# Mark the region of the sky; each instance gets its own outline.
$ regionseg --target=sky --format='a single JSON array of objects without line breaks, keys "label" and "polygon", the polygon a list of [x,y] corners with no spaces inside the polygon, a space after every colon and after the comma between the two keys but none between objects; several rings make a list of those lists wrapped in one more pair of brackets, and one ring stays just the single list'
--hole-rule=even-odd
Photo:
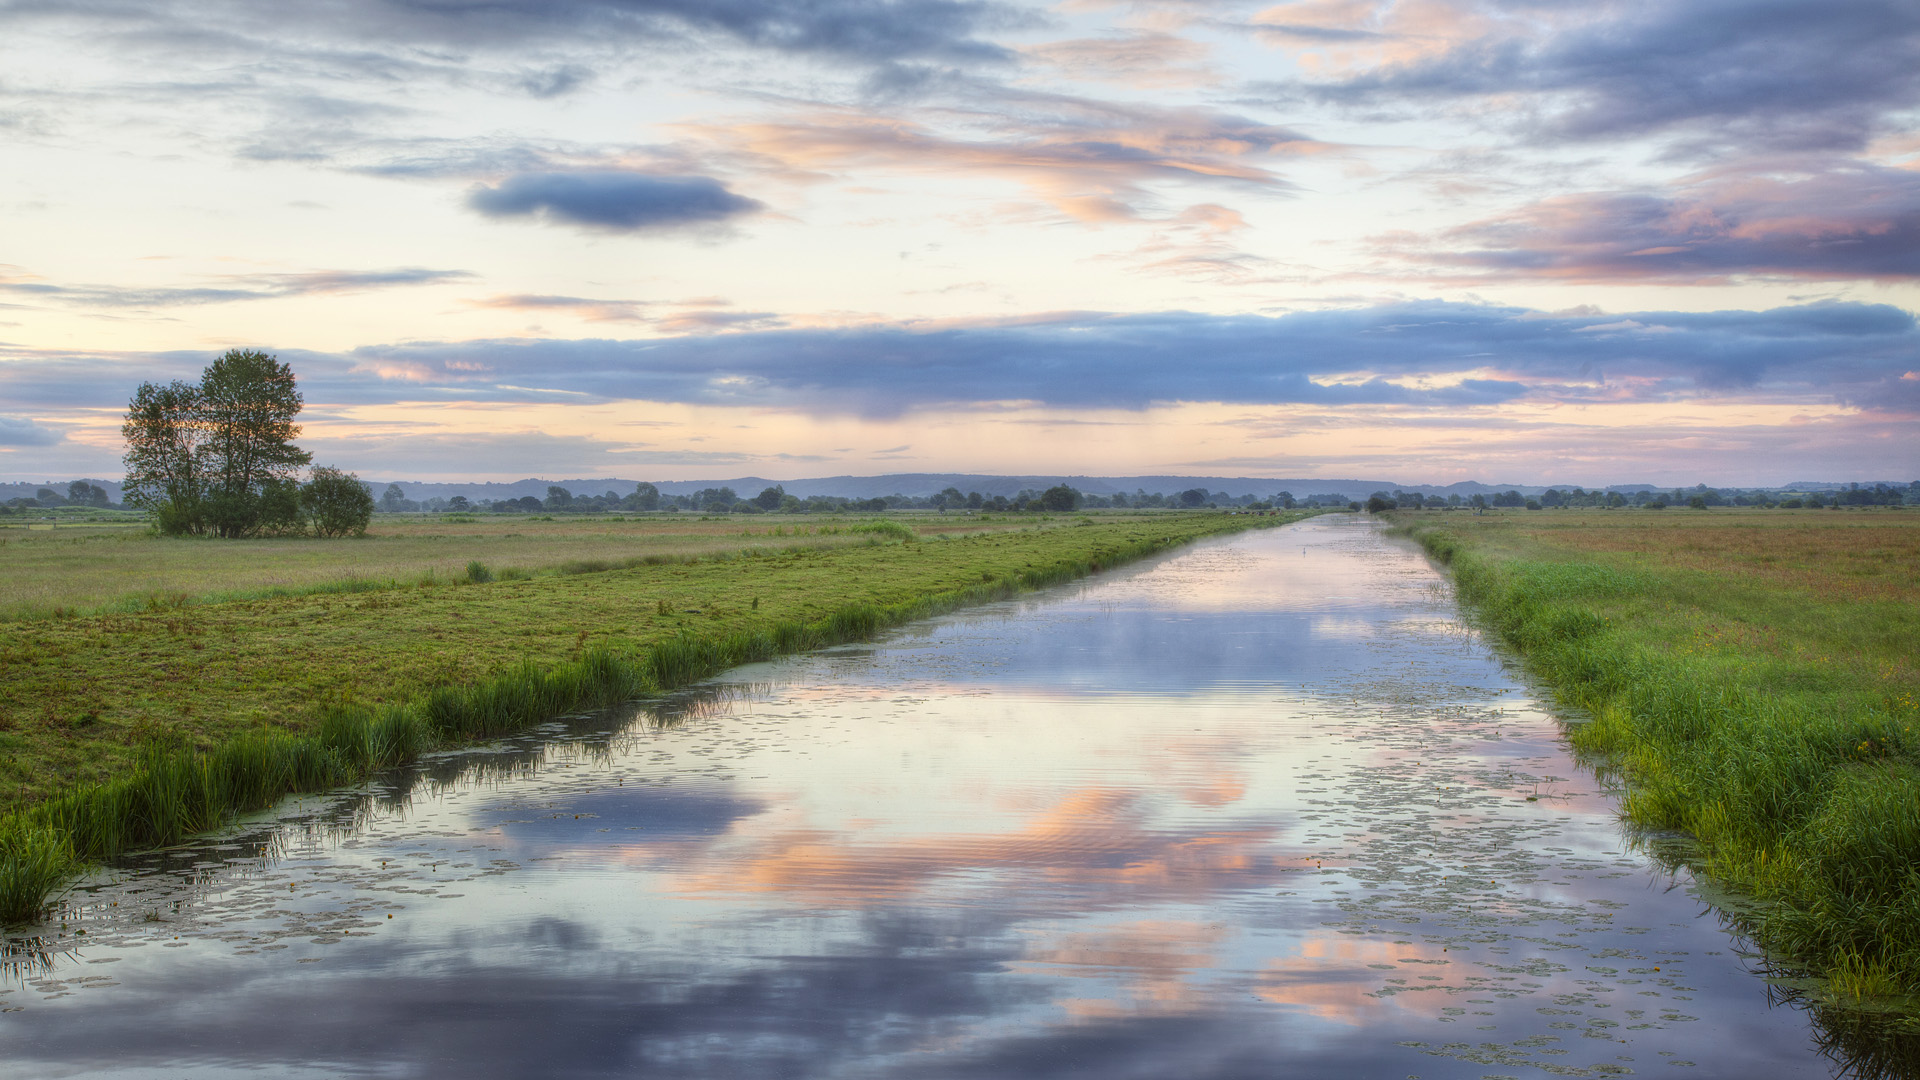
[{"label": "sky", "polygon": [[229,347],[264,348],[292,366],[306,397],[301,443],[320,462],[380,478],[475,480],[586,476],[669,479],[929,472],[1383,477],[1408,482],[1767,484],[1920,478],[1920,6],[1909,0],[1303,0],[1299,2],[906,0],[0,0],[0,480],[119,477],[123,412],[140,382],[189,379]]}]

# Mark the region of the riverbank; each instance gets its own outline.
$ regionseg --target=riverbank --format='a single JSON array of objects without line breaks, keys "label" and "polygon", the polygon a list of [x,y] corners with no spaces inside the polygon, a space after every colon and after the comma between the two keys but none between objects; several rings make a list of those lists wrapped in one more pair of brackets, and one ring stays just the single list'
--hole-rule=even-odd
[{"label": "riverbank", "polygon": [[1397,527],[1450,567],[1460,594],[1566,701],[1594,716],[1570,733],[1576,748],[1617,762],[1628,782],[1622,810],[1638,826],[1686,832],[1698,840],[1697,869],[1758,901],[1736,916],[1768,952],[1824,976],[1836,1002],[1911,1012],[1920,987],[1920,589],[1920,512],[1730,511],[1396,513]]},{"label": "riverbank", "polygon": [[0,655],[8,674],[0,684],[0,780],[10,815],[0,827],[0,919],[28,919],[80,860],[173,841],[292,792],[325,788],[432,748],[504,734],[559,715],[685,684],[739,663],[861,638],[901,622],[1061,582],[1211,535],[1298,520],[1306,512],[1260,517],[1202,513],[1063,517],[994,532],[921,532],[894,519],[850,524],[857,546],[763,545],[689,558],[499,580],[484,564],[458,578],[430,575],[409,584],[362,591],[319,591],[13,623]]}]

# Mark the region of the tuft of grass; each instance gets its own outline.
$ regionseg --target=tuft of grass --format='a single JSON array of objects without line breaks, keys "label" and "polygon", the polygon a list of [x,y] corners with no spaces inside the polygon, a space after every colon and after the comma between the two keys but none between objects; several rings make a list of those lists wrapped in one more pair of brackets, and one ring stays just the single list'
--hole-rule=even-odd
[{"label": "tuft of grass", "polygon": [[478,560],[472,560],[467,563],[466,570],[466,581],[471,584],[485,584],[495,580],[495,574],[484,563]]},{"label": "tuft of grass", "polygon": [[14,821],[0,828],[0,922],[18,924],[37,920],[55,894],[71,877],[79,865],[68,838],[55,828]]}]

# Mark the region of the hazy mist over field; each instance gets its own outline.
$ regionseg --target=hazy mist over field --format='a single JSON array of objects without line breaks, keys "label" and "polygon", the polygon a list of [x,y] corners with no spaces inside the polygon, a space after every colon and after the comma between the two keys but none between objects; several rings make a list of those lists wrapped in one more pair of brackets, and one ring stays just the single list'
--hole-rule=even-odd
[{"label": "hazy mist over field", "polygon": [[223,349],[258,346],[292,364],[306,396],[301,446],[361,476],[473,482],[604,475],[664,481],[950,473],[1028,476],[1388,477],[1399,483],[1779,485],[1802,479],[1912,481],[1920,467],[1920,7],[1901,0],[1694,0],[1546,5],[1517,0],[1081,1],[1052,5],[999,0],[557,0],[342,0],[320,6],[160,0],[140,5],[0,3],[0,214],[0,481],[119,476],[121,415],[140,381],[192,378]]}]

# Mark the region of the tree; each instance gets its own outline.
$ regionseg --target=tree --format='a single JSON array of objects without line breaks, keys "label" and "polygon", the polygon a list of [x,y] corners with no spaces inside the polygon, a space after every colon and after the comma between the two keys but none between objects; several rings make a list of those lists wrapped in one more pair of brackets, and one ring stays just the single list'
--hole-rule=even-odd
[{"label": "tree", "polygon": [[1179,492],[1178,501],[1182,507],[1191,508],[1196,508],[1206,503],[1209,498],[1209,492],[1204,488],[1194,488]]},{"label": "tree", "polygon": [[312,458],[291,441],[301,430],[292,421],[304,404],[291,369],[263,351],[234,349],[214,361],[203,373],[197,405],[208,435],[201,449],[207,485],[207,518],[212,531],[223,537],[240,537],[282,531],[289,520],[297,520],[297,497],[281,489],[297,484],[298,473]]},{"label": "tree", "polygon": [[656,486],[650,483],[640,482],[633,493],[625,498],[622,502],[633,509],[645,511],[659,510],[661,496]]},{"label": "tree", "polygon": [[1073,510],[1078,500],[1078,493],[1068,485],[1062,484],[1048,489],[1040,495],[1041,506],[1050,511],[1064,512]]},{"label": "tree", "polygon": [[178,380],[166,385],[142,383],[136,391],[121,431],[128,447],[124,454],[123,502],[151,513],[160,531],[172,535],[204,532],[202,449],[208,429],[199,406],[199,388]]},{"label": "tree", "polygon": [[249,536],[283,529],[289,504],[286,491],[311,457],[292,442],[301,429],[292,422],[304,404],[290,367],[257,350],[234,349],[221,356],[204,371],[199,386],[178,381],[165,385],[141,384],[132,400],[121,432],[126,440],[124,500],[152,512],[163,533],[212,533],[225,537]]},{"label": "tree", "polygon": [[1375,493],[1369,497],[1365,506],[1366,512],[1376,514],[1396,507],[1396,501],[1386,496],[1382,493]]},{"label": "tree", "polygon": [[84,481],[76,480],[69,484],[67,499],[70,504],[104,508],[110,505],[106,491],[98,486]]},{"label": "tree", "polygon": [[784,486],[776,485],[766,488],[752,500],[753,504],[758,506],[762,511],[773,511],[779,509],[785,496]]},{"label": "tree", "polygon": [[300,506],[310,521],[315,534],[322,537],[362,536],[365,532],[374,510],[374,500],[368,488],[353,474],[334,468],[317,466],[312,471],[311,480],[299,493]]},{"label": "tree", "polygon": [[447,505],[448,510],[454,512],[464,512],[470,510],[471,506],[469,501],[464,495],[455,495],[448,500]]},{"label": "tree", "polygon": [[390,483],[382,495],[379,507],[382,512],[393,513],[405,511],[408,500],[405,497],[403,489],[396,483]]}]

